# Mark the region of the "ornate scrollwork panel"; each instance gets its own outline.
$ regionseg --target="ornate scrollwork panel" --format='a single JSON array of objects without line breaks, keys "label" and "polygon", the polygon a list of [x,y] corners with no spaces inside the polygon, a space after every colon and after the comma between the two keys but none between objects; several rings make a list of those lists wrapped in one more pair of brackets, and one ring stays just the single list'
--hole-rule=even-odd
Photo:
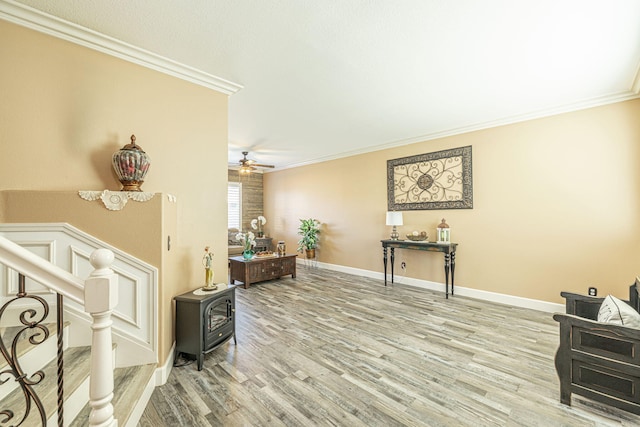
[{"label": "ornate scrollwork panel", "polygon": [[472,167],[471,158],[471,146],[463,147],[391,160],[387,161],[388,210],[464,209],[473,207]]},{"label": "ornate scrollwork panel", "polygon": [[[7,368],[0,372],[0,385],[12,380],[17,382],[23,394],[25,401],[23,414],[16,414],[14,409],[9,408],[0,410],[0,425],[20,425],[26,420],[30,413],[33,405],[35,405],[43,425],[46,425],[46,412],[40,399],[35,392],[33,386],[39,384],[45,377],[44,372],[40,370],[30,374],[24,371],[20,363],[18,347],[21,341],[25,341],[32,345],[38,345],[46,341],[50,334],[49,330],[43,322],[47,317],[49,312],[49,306],[43,298],[35,295],[29,295],[24,292],[24,277],[20,275],[20,289],[16,297],[6,302],[0,309],[0,323],[11,305],[18,301],[23,302],[27,299],[33,300],[35,305],[40,306],[43,310],[38,310],[31,308],[25,309],[19,314],[18,318],[21,325],[10,329],[12,333],[6,333],[0,337],[0,352],[7,363]],[[16,415],[21,416],[19,420],[15,419]]]}]

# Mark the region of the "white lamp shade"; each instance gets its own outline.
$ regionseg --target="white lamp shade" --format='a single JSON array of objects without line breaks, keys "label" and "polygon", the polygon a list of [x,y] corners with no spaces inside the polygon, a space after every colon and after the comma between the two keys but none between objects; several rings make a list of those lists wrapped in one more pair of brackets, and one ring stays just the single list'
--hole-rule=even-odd
[{"label": "white lamp shade", "polygon": [[403,219],[402,212],[390,211],[386,213],[386,225],[396,226],[399,225],[403,225]]}]

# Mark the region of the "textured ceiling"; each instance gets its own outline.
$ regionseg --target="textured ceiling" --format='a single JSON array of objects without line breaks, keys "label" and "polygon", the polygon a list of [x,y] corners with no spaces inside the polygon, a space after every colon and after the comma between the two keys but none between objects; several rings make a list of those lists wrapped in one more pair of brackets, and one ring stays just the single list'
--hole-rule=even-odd
[{"label": "textured ceiling", "polygon": [[236,162],[245,148],[258,162],[275,164],[279,169],[501,124],[636,97],[638,91],[637,74],[640,61],[640,0],[482,0],[287,0],[109,0],[19,0],[23,4],[243,86],[241,90],[231,96],[229,116],[230,162]]}]

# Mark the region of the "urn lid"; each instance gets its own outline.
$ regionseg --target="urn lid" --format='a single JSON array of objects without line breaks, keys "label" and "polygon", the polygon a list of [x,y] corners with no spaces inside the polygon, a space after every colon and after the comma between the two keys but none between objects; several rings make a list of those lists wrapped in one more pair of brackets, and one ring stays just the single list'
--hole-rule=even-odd
[{"label": "urn lid", "polygon": [[144,151],[140,146],[136,144],[136,138],[134,134],[132,134],[130,139],[131,141],[130,143],[125,145],[122,149],[123,150],[136,150],[140,151],[144,153]]}]

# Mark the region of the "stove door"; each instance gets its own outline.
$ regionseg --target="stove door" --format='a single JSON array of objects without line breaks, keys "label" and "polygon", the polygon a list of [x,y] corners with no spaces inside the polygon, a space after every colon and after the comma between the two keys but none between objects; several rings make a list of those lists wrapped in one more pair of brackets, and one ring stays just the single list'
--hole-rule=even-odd
[{"label": "stove door", "polygon": [[232,316],[233,315],[230,297],[225,296],[213,300],[205,307],[204,314],[204,326],[203,330],[204,336],[204,351],[206,352],[219,343],[225,340],[229,335],[233,333]]}]

